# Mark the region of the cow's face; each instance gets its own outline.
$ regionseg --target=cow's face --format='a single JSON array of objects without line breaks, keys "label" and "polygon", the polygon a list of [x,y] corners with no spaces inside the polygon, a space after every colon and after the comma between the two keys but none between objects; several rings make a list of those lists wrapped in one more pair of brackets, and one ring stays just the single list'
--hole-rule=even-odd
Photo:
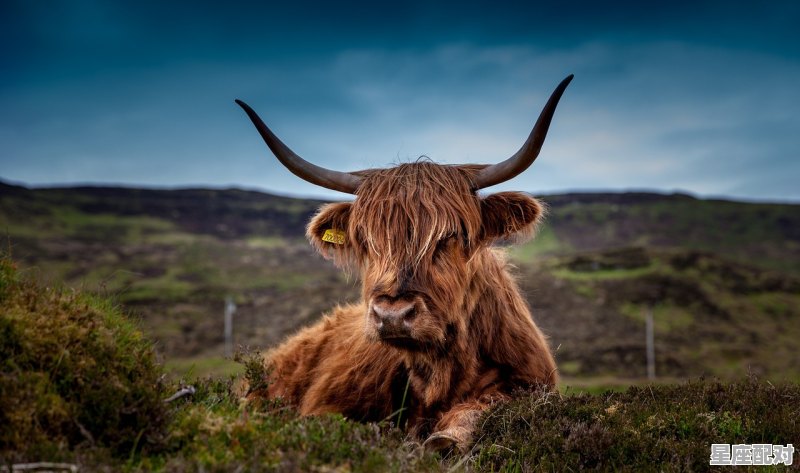
[{"label": "cow's face", "polygon": [[477,166],[443,166],[428,162],[417,162],[388,169],[365,172],[355,202],[331,204],[323,207],[308,225],[308,237],[321,254],[343,267],[357,270],[361,275],[363,298],[366,303],[365,330],[369,337],[407,350],[429,350],[446,347],[446,341],[464,332],[466,314],[476,295],[470,293],[475,267],[475,253],[497,239],[531,234],[542,213],[542,206],[534,199],[522,193],[500,193],[481,198],[473,191],[473,177],[482,168]]},{"label": "cow's face", "polygon": [[277,159],[293,173],[311,183],[357,196],[355,202],[333,204],[323,207],[308,226],[307,236],[320,252],[340,265],[358,270],[362,276],[364,300],[367,304],[365,328],[369,337],[409,350],[446,349],[448,337],[455,338],[464,333],[469,306],[477,295],[470,296],[480,250],[496,239],[531,233],[542,212],[541,206],[531,197],[518,193],[499,193],[480,199],[474,191],[509,180],[526,170],[539,154],[559,100],[572,78],[571,74],[561,82],[550,96],[525,143],[516,153],[504,161],[488,166],[443,166],[428,162],[405,164],[389,169],[347,173],[324,168],[303,159],[286,146],[263,122],[253,109],[237,100]]}]

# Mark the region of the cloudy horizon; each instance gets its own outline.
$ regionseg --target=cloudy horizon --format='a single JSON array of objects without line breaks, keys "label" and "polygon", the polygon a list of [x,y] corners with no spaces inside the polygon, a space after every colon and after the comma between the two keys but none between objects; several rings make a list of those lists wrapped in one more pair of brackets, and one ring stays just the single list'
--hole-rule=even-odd
[{"label": "cloudy horizon", "polygon": [[147,2],[107,4],[99,1],[56,2],[47,6],[14,0],[0,5],[1,55],[9,67],[0,78],[0,180],[36,186],[85,184],[157,187],[237,187],[287,195],[341,198],[345,196],[300,181],[276,162],[233,99],[242,99],[254,108],[281,139],[307,160],[339,170],[354,170],[416,160],[421,155],[442,163],[491,163],[504,159],[520,148],[551,91],[567,74],[576,74],[560,103],[540,158],[526,173],[489,191],[515,189],[541,194],[575,191],[651,190],[757,201],[800,202],[800,121],[796,109],[800,101],[800,34],[794,30],[800,19],[800,4],[786,1],[760,6],[734,2],[679,3],[655,9],[629,2],[607,9],[581,3],[566,13],[537,5],[500,9],[469,2],[437,7],[411,2],[384,13],[354,2],[335,7],[301,3],[279,7],[193,2],[191,8]]}]

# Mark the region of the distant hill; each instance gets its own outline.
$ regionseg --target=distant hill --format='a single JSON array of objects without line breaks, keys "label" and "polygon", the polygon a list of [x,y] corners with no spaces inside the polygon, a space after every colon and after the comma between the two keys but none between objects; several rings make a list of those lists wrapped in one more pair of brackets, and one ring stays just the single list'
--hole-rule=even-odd
[{"label": "distant hill", "polygon": [[[699,199],[683,194],[621,193],[582,193],[538,196],[549,206],[547,222],[538,238],[532,244],[515,253],[521,258],[538,254],[561,254],[635,246],[705,250],[758,266],[800,273],[800,205],[752,203]],[[142,217],[161,220],[187,233],[209,235],[222,239],[257,237],[275,237],[302,238],[305,225],[312,214],[324,201],[292,198],[236,189],[217,190],[201,189],[161,190],[114,187],[86,187],[30,189],[0,183],[0,224],[9,228],[8,234],[15,237],[13,228],[19,222],[53,231],[53,223],[77,215],[105,215],[123,218]],[[69,231],[69,222],[64,222],[63,229]],[[91,239],[91,235],[72,235]]]},{"label": "distant hill", "polygon": [[[644,246],[653,248],[678,248],[711,251],[719,255],[760,267],[800,272],[800,205],[782,204],[748,203],[722,200],[704,200],[681,194],[626,193],[610,194],[579,194],[548,195],[540,197],[550,206],[549,217],[541,237],[555,239],[549,251],[555,253],[610,249],[631,246]],[[533,248],[542,248],[544,242],[533,242]]]},{"label": "distant hill", "polygon": [[322,202],[278,196],[257,192],[233,189],[223,190],[197,189],[163,190],[116,187],[81,187],[29,189],[0,182],[0,211],[6,224],[31,218],[40,219],[63,212],[93,215],[112,215],[120,217],[148,217],[167,221],[188,232],[211,235],[221,238],[237,238],[254,235],[267,236],[301,236],[308,218]]},{"label": "distant hill", "polygon": [[[539,196],[549,207],[548,217],[535,239],[510,251],[538,322],[550,336],[563,373],[569,376],[640,376],[644,373],[643,310],[653,310],[657,319],[658,374],[684,376],[705,373],[731,377],[748,370],[800,379],[800,334],[789,329],[800,325],[800,205],[748,203],[698,199],[682,194],[596,193]],[[223,300],[232,295],[238,306],[235,332],[237,344],[267,347],[339,302],[357,299],[358,285],[313,253],[303,236],[305,224],[322,202],[239,190],[164,190],[100,187],[33,189],[0,183],[0,228],[15,259],[43,280],[111,295],[141,318],[145,328],[158,342],[158,350],[173,362],[199,363],[221,354]]]}]

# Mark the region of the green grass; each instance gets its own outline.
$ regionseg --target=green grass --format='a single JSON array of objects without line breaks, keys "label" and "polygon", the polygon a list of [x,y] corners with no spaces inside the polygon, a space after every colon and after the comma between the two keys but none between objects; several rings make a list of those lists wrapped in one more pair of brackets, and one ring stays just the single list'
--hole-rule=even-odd
[{"label": "green grass", "polygon": [[0,212],[0,228],[11,237],[44,238],[72,238],[80,240],[111,242],[141,241],[148,237],[170,234],[176,231],[174,224],[165,220],[142,215],[126,216],[101,213],[87,213],[76,210],[72,207],[59,205],[47,209],[43,214],[35,215],[24,221],[9,218]]},{"label": "green grass", "polygon": [[564,268],[554,270],[551,274],[563,279],[578,281],[600,280],[619,279],[631,279],[639,277],[656,272],[655,266],[644,267],[631,269],[600,269],[592,271],[576,271]]},{"label": "green grass", "polygon": [[167,360],[164,365],[164,369],[171,374],[174,379],[188,379],[212,377],[225,378],[243,374],[244,369],[241,363],[223,357],[203,356],[198,357],[186,358],[171,358]]},{"label": "green grass", "polygon": [[175,246],[186,246],[200,242],[212,241],[212,237],[177,231],[173,231],[171,232],[167,232],[144,235],[143,242],[154,245]]},{"label": "green grass", "polygon": [[287,242],[285,238],[275,237],[267,237],[251,236],[245,240],[248,246],[252,248],[267,249],[271,249],[282,248],[286,246]]},{"label": "green grass", "polygon": [[639,304],[625,303],[620,308],[620,312],[624,315],[639,322],[644,326],[646,318],[646,312],[651,311],[653,316],[654,330],[660,334],[668,333],[677,329],[684,329],[690,326],[694,323],[694,317],[692,313],[685,308],[676,306],[672,304],[659,304],[652,306],[648,306]]},{"label": "green grass", "polygon": [[512,246],[509,251],[509,254],[514,261],[526,263],[534,261],[543,256],[565,253],[570,250],[570,246],[564,241],[558,238],[552,226],[545,223],[539,230],[532,240],[521,245]]},{"label": "green grass", "polygon": [[794,294],[771,292],[749,295],[748,298],[761,312],[771,317],[778,319],[785,319],[794,317],[800,307],[800,294]]},{"label": "green grass", "polygon": [[592,298],[596,297],[597,292],[595,288],[591,283],[591,280],[583,279],[584,280],[577,279],[573,279],[573,286],[575,293],[580,295],[586,298]]},{"label": "green grass", "polygon": [[120,291],[119,298],[122,302],[128,303],[146,301],[162,301],[173,302],[187,299],[196,288],[195,284],[178,279],[178,268],[170,268],[167,273],[159,277],[143,279],[137,279],[129,284],[129,286]]},{"label": "green grass", "polygon": [[580,372],[581,364],[579,360],[571,360],[569,361],[562,361],[558,366],[559,372],[562,376],[566,375],[569,376],[574,375]]}]

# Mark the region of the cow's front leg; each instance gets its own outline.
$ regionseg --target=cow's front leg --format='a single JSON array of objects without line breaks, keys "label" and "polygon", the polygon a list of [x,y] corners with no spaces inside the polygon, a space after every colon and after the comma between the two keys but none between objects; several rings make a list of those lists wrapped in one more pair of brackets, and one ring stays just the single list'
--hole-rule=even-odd
[{"label": "cow's front leg", "polygon": [[426,449],[441,451],[454,447],[465,454],[472,445],[474,430],[477,422],[485,410],[495,402],[507,399],[506,395],[496,394],[492,396],[483,396],[479,399],[460,403],[455,405],[449,410],[445,412],[435,426],[434,431],[425,441],[423,445]]},{"label": "cow's front leg", "polygon": [[472,443],[474,427],[484,409],[479,403],[470,402],[459,404],[445,414],[442,418],[436,425],[434,431],[425,441],[423,445],[427,449],[437,451],[442,451],[454,447],[463,452],[466,452]]}]

